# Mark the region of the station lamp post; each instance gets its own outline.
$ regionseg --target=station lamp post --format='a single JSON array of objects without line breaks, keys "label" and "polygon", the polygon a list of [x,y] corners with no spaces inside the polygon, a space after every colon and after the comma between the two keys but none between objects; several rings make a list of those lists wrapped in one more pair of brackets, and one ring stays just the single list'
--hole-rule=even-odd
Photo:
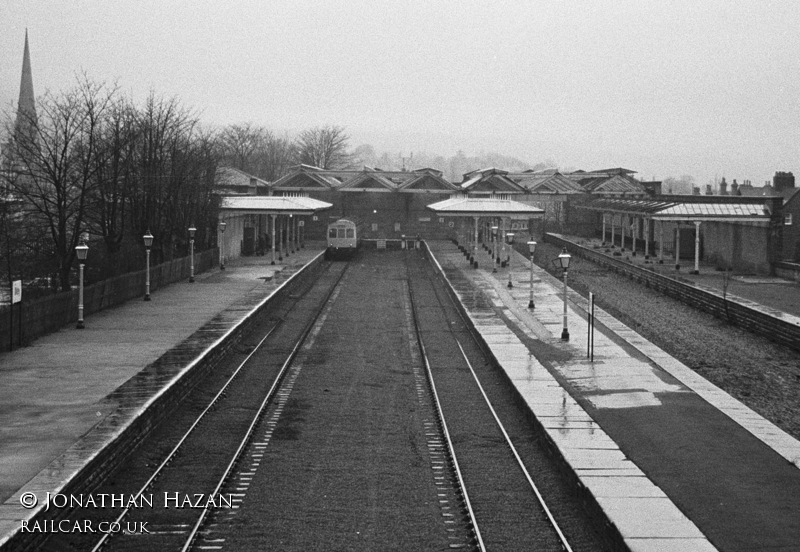
[{"label": "station lamp post", "polygon": [[513,261],[513,250],[514,236],[515,234],[511,232],[506,232],[506,240],[509,245],[509,251],[508,264],[509,268],[508,275],[508,282],[507,286],[509,289],[513,288],[512,277]]},{"label": "station lamp post", "polygon": [[571,258],[565,246],[557,258],[563,271],[564,279],[564,285],[563,328],[561,338],[564,342],[569,340],[569,336],[567,320],[567,277]]},{"label": "station lamp post", "polygon": [[78,309],[78,319],[76,327],[78,329],[84,329],[84,268],[89,248],[84,242],[76,247],[76,253],[79,263],[79,286]]},{"label": "station lamp post", "polygon": [[535,308],[534,299],[534,254],[537,242],[533,241],[528,241],[527,244],[529,249],[530,257],[530,296],[528,308],[533,309]]},{"label": "station lamp post", "polygon": [[189,283],[195,283],[194,272],[194,240],[196,229],[193,225],[188,228],[190,239],[190,270]]},{"label": "station lamp post", "polygon": [[150,252],[153,242],[154,238],[149,229],[143,237],[144,243],[146,250],[146,273],[145,292],[144,301],[150,301]]},{"label": "station lamp post", "polygon": [[220,221],[218,226],[222,236],[220,240],[220,270],[225,270],[224,259],[224,233],[227,225],[224,221]]}]

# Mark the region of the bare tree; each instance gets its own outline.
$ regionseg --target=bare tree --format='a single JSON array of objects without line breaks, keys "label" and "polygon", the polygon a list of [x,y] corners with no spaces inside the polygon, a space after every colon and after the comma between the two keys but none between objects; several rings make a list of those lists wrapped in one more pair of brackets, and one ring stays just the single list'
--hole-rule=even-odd
[{"label": "bare tree", "polygon": [[[84,76],[74,89],[59,95],[48,94],[38,102],[38,120],[31,119],[24,125],[29,131],[14,134],[12,149],[14,178],[8,179],[13,191],[22,199],[21,204],[27,215],[33,217],[46,227],[52,244],[60,285],[63,290],[70,289],[69,275],[75,256],[75,248],[84,229],[88,195],[95,182],[100,152],[100,128],[112,101],[115,90],[91,81]],[[21,112],[20,117],[31,116]]]},{"label": "bare tree", "polygon": [[98,148],[103,153],[96,157],[95,183],[91,191],[87,213],[87,220],[94,235],[102,236],[108,254],[112,257],[119,253],[128,225],[128,204],[129,194],[132,189],[133,151],[138,135],[135,109],[126,98],[114,101],[99,129],[101,140]]},{"label": "bare tree", "polygon": [[133,237],[140,244],[142,234],[149,230],[155,238],[153,249],[154,262],[174,258],[176,239],[185,233],[185,218],[174,216],[181,211],[180,201],[185,187],[193,185],[188,167],[192,140],[198,127],[198,120],[194,113],[183,107],[177,99],[160,97],[151,92],[142,109],[137,110],[137,137],[133,154],[133,176],[134,190],[129,194]]},{"label": "bare tree", "polygon": [[348,143],[349,137],[342,126],[324,126],[306,130],[300,133],[296,140],[296,153],[298,162],[304,164],[315,166],[324,169],[345,169],[351,167],[353,162],[353,155],[348,152]]},{"label": "bare tree", "polygon": [[269,181],[273,181],[284,174],[292,163],[294,154],[292,141],[287,137],[279,137],[267,129],[253,126],[248,123],[227,126],[220,132],[219,139],[222,161],[228,165]]},{"label": "bare tree", "polygon": [[227,165],[250,174],[256,174],[257,158],[258,154],[263,148],[264,138],[264,130],[254,126],[249,123],[229,125],[220,132],[219,141],[222,158]]}]

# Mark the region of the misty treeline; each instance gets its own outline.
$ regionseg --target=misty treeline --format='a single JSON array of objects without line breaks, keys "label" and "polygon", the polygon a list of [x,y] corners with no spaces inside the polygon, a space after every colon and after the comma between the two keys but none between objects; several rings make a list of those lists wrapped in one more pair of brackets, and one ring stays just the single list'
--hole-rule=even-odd
[{"label": "misty treeline", "polygon": [[407,170],[421,168],[432,168],[441,171],[446,179],[456,183],[461,182],[464,174],[475,170],[493,167],[513,172],[522,172],[528,170],[542,170],[556,167],[556,163],[552,161],[547,161],[534,164],[513,157],[491,152],[483,152],[479,154],[469,156],[460,150],[454,155],[449,157],[421,152],[408,152],[404,154],[392,154],[385,152],[377,153],[371,145],[360,145],[353,150],[353,158],[359,166],[367,166],[384,170]]}]

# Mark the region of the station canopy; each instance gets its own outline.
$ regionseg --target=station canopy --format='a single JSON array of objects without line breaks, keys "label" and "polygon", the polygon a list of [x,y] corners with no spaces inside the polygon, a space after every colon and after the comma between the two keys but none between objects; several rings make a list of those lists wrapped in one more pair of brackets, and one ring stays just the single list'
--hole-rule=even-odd
[{"label": "station canopy", "polygon": [[526,219],[544,216],[544,210],[521,202],[507,199],[472,197],[451,198],[426,206],[440,216],[501,217],[509,217],[513,219]]},{"label": "station canopy", "polygon": [[730,201],[688,201],[672,200],[662,196],[658,198],[625,199],[621,198],[592,198],[583,203],[575,204],[576,208],[603,212],[633,215],[646,217],[656,220],[685,222],[689,221],[736,222],[768,222],[770,218],[770,213],[763,200],[745,201],[740,200]]},{"label": "station canopy", "polygon": [[319,211],[330,208],[333,204],[307,197],[287,196],[261,196],[243,195],[241,196],[226,196],[221,198],[220,211],[225,213],[240,214],[251,214],[262,215],[266,214],[281,215],[311,215]]}]

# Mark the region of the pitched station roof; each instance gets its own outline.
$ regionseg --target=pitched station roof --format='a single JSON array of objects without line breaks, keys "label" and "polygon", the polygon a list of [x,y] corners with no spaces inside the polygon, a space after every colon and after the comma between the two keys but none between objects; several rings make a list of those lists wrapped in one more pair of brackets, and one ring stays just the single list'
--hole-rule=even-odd
[{"label": "pitched station roof", "polygon": [[568,178],[557,171],[549,170],[547,171],[532,173],[534,172],[514,174],[508,176],[517,183],[517,184],[531,193],[572,194],[581,193],[584,191],[578,183]]},{"label": "pitched station roof", "polygon": [[464,179],[462,183],[458,185],[463,191],[471,193],[524,193],[525,189],[521,187],[508,176],[508,171],[492,168],[487,168],[464,174]]},{"label": "pitched station roof", "polygon": [[544,210],[518,201],[491,198],[457,197],[431,204],[426,207],[441,216],[510,216],[514,218],[529,218],[538,217],[544,215]]},{"label": "pitched station roof", "polygon": [[221,199],[220,211],[234,212],[238,214],[267,214],[284,215],[288,214],[303,215],[310,215],[319,211],[330,208],[333,204],[311,198],[305,197],[281,196],[259,196],[248,195],[244,196],[226,196]]},{"label": "pitched station roof", "polygon": [[373,191],[384,192],[400,191],[405,192],[419,192],[450,193],[458,189],[455,185],[444,179],[440,171],[433,169],[419,169],[407,171],[385,171],[365,166],[362,170],[327,170],[305,165],[299,165],[292,168],[288,174],[275,181],[272,185],[272,189],[288,190],[311,189],[331,189],[347,192]]},{"label": "pitched station roof", "polygon": [[238,169],[230,167],[218,167],[216,171],[215,178],[216,184],[218,188],[234,190],[238,189],[255,187],[265,189],[269,186],[269,182],[244,172]]}]

